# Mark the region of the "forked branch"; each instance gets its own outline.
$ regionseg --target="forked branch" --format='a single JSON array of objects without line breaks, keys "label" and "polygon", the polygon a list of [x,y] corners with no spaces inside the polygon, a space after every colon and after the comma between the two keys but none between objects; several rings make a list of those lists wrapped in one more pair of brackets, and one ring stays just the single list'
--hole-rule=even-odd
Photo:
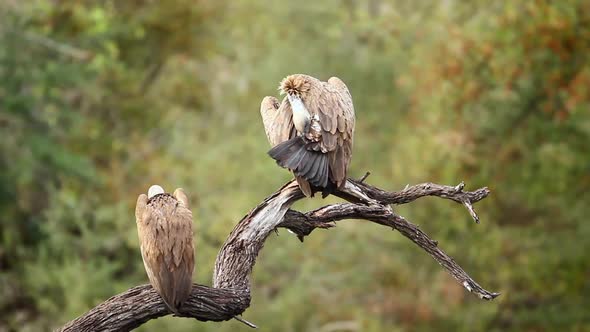
[{"label": "forked branch", "polygon": [[[223,245],[217,257],[213,277],[213,287],[194,284],[191,296],[180,310],[180,316],[193,318],[203,321],[221,321],[231,319],[244,312],[250,306],[250,287],[249,278],[259,252],[269,234],[278,227],[288,228],[302,240],[317,228],[330,228],[335,226],[335,222],[347,219],[364,219],[396,230],[427,252],[453,276],[459,283],[482,299],[491,300],[500,295],[484,289],[467,274],[454,260],[438,247],[437,243],[415,225],[393,212],[391,204],[404,204],[425,196],[434,196],[452,200],[465,206],[475,221],[480,221],[471,204],[486,197],[490,193],[486,187],[472,192],[464,191],[464,184],[449,186],[427,183],[407,187],[399,192],[389,192],[364,183],[364,178],[360,181],[349,180],[344,189],[333,194],[350,202],[330,205],[305,213],[289,209],[294,202],[304,197],[294,181],[289,182],[249,212],[235,227]],[[129,331],[152,319],[171,314],[151,285],[141,285],[130,289],[109,299],[63,327],[61,331]]]}]

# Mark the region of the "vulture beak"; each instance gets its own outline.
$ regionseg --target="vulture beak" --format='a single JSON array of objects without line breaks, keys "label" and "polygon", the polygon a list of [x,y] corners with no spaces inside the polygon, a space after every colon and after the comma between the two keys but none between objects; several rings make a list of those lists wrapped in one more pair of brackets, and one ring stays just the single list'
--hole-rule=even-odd
[{"label": "vulture beak", "polygon": [[157,185],[153,185],[149,188],[148,193],[148,199],[150,199],[156,195],[165,193],[164,189],[161,186]]}]

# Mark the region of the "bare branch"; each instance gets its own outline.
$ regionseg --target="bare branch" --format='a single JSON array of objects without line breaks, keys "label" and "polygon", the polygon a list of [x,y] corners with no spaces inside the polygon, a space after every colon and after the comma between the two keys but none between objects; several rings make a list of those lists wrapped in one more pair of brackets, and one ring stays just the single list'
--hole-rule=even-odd
[{"label": "bare branch", "polygon": [[476,282],[449,256],[444,251],[438,247],[438,242],[433,240],[415,225],[409,222],[402,217],[394,213],[391,209],[386,206],[366,206],[349,203],[344,203],[325,206],[321,208],[304,214],[299,212],[290,210],[285,216],[285,218],[278,226],[290,229],[301,239],[305,236],[309,235],[315,228],[327,228],[335,226],[333,222],[348,219],[359,219],[368,220],[389,227],[398,231],[427,252],[457,280],[462,286],[482,299],[491,300],[500,295],[499,293],[490,292],[484,289]]},{"label": "bare branch", "polygon": [[[464,192],[462,183],[456,187],[427,183],[409,187],[399,192],[388,192],[367,184],[349,179],[344,188],[333,193],[351,202],[324,206],[319,209],[306,213],[290,210],[291,204],[304,197],[295,181],[289,182],[253,209],[237,224],[221,248],[216,260],[213,278],[213,288],[194,283],[190,299],[180,308],[180,316],[193,318],[204,321],[221,321],[235,318],[250,326],[254,325],[237,317],[245,311],[250,304],[250,289],[249,278],[259,252],[269,234],[278,227],[285,227],[295,233],[301,240],[315,229],[334,227],[336,221],[347,219],[364,219],[395,229],[427,252],[467,289],[483,299],[490,300],[500,295],[483,289],[450,257],[438,247],[438,243],[430,238],[416,226],[393,212],[389,204],[404,204],[425,196],[436,196],[452,200],[465,205],[477,221],[477,216],[473,210],[472,204],[486,197],[490,193],[486,187],[472,192]],[[61,331],[128,331],[152,319],[171,314],[152,286],[144,285],[135,287],[109,299],[80,317],[65,325]]]},{"label": "bare branch", "polygon": [[301,242],[304,242],[304,237],[310,234],[313,230],[318,228],[325,229],[331,228],[337,226],[331,221],[326,221],[316,218],[312,218],[307,215],[295,210],[288,210],[283,220],[277,227],[287,228],[296,235]]},{"label": "bare branch", "polygon": [[359,183],[363,183],[371,173],[368,171],[367,171],[364,176],[360,179],[359,178]]},{"label": "bare branch", "polygon": [[356,181],[349,179],[351,187],[358,187],[371,198],[378,201],[382,204],[393,204],[397,205],[409,203],[419,198],[427,196],[435,196],[451,200],[464,205],[476,223],[479,223],[479,218],[472,205],[488,196],[491,191],[486,187],[481,188],[471,192],[463,191],[465,184],[462,182],[456,186],[441,185],[433,183],[424,183],[412,186],[407,186],[403,190],[396,192],[389,192],[362,182]]},{"label": "bare branch", "polygon": [[[68,323],[60,330],[65,332],[74,331],[129,331],[150,320],[171,314],[168,308],[161,299],[158,293],[149,284],[134,287],[103,302],[82,316]],[[213,288],[196,284],[193,284],[191,296],[180,310],[181,317],[190,317],[203,321],[221,321],[228,320],[241,313],[249,306],[250,298],[249,292],[245,290],[223,289]]]},{"label": "bare branch", "polygon": [[484,187],[471,192],[467,192],[463,191],[464,186],[463,182],[456,186],[443,185],[432,183],[423,183],[407,187],[400,191],[389,192],[365,183],[360,183],[349,178],[349,180],[352,184],[359,187],[370,197],[384,204],[394,204],[398,205],[408,203],[425,196],[435,196],[452,200],[458,203],[462,203],[466,201],[473,203],[477,202],[487,197],[490,192],[488,188]]}]

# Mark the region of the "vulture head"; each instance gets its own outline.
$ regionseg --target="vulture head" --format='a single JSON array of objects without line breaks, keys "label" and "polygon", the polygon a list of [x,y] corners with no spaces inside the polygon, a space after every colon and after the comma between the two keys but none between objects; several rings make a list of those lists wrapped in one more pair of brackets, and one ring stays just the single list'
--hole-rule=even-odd
[{"label": "vulture head", "polygon": [[315,78],[307,75],[301,74],[296,74],[285,77],[280,83],[279,88],[280,94],[287,94],[287,96],[293,96],[305,100],[313,90],[317,88],[318,85],[321,85],[321,82]]}]

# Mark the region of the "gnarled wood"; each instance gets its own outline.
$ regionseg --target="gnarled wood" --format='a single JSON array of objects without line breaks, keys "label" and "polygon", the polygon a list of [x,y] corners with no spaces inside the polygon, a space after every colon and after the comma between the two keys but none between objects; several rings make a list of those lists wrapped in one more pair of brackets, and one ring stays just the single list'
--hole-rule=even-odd
[{"label": "gnarled wood", "polygon": [[[304,213],[289,209],[294,202],[304,197],[295,181],[289,182],[253,209],[235,226],[218,254],[213,275],[213,287],[194,284],[190,298],[179,310],[179,316],[190,317],[203,321],[221,321],[231,319],[244,312],[250,306],[250,287],[249,278],[259,252],[269,234],[278,227],[288,228],[302,240],[316,228],[330,228],[335,226],[335,222],[346,219],[364,219],[396,230],[422,248],[438,262],[465,288],[483,299],[491,300],[500,295],[484,289],[476,282],[426,234],[415,225],[393,212],[389,204],[405,204],[425,196],[434,196],[449,199],[465,205],[475,221],[479,220],[471,205],[489,195],[487,187],[471,192],[463,191],[464,185],[450,186],[427,183],[407,187],[402,191],[388,192],[360,181],[348,179],[346,185],[333,194],[350,202],[328,205],[316,210]],[[171,314],[159,296],[149,284],[134,287],[107,300],[64,326],[60,331],[129,331],[152,319]]]}]

